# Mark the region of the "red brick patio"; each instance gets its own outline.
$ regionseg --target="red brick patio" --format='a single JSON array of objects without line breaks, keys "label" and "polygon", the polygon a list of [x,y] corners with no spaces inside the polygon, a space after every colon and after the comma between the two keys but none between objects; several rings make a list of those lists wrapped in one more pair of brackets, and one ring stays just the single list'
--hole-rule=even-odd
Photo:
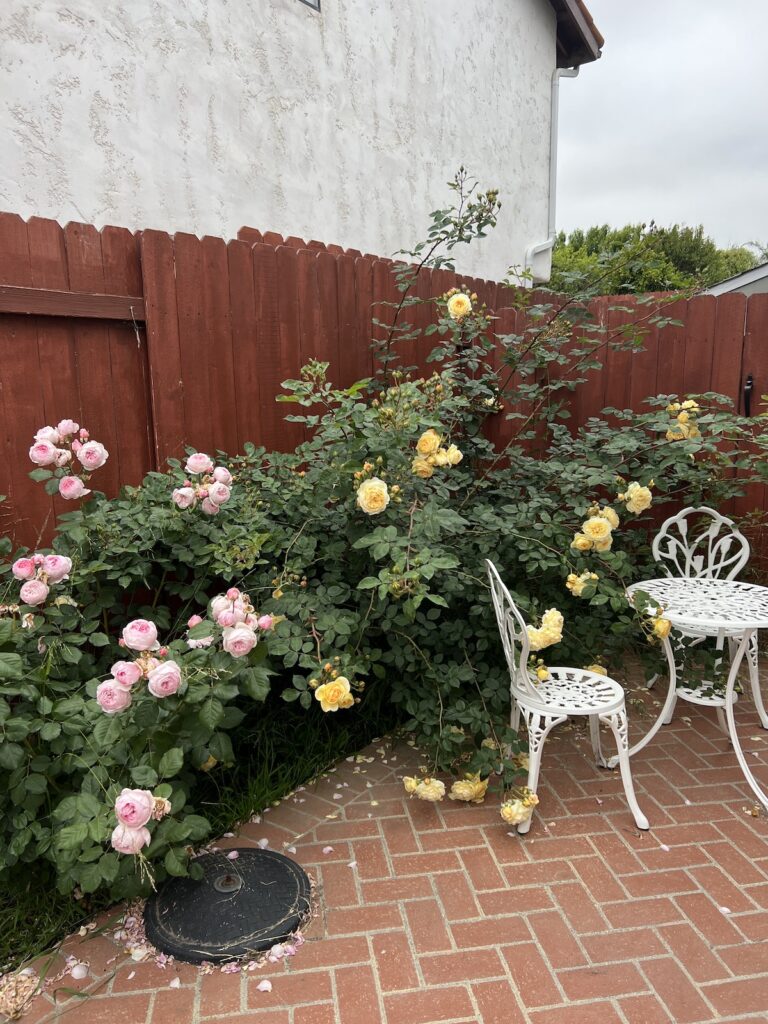
[{"label": "red brick patio", "polygon": [[[54,1008],[48,997],[37,997],[24,1021],[76,1024],[431,1024],[594,1024],[706,1024],[768,1020],[768,833],[765,817],[749,815],[754,803],[713,714],[683,704],[674,723],[632,761],[639,800],[651,821],[651,833],[638,833],[625,806],[618,775],[594,768],[586,734],[566,726],[556,731],[544,752],[540,814],[526,839],[507,832],[495,800],[478,807],[445,802],[432,805],[404,798],[400,777],[415,767],[413,750],[376,744],[366,752],[374,761],[343,762],[336,771],[286,801],[221,845],[243,845],[267,838],[273,849],[296,846],[296,859],[315,875],[320,889],[320,910],[295,958],[248,974],[202,976],[190,966],[131,962],[108,937],[70,941],[66,950],[90,961],[93,976],[84,982],[61,982],[93,991],[89,999],[68,998]],[[747,699],[739,702],[740,735],[768,785],[768,735],[757,728]],[[270,994],[255,988],[266,977],[274,984]]]}]

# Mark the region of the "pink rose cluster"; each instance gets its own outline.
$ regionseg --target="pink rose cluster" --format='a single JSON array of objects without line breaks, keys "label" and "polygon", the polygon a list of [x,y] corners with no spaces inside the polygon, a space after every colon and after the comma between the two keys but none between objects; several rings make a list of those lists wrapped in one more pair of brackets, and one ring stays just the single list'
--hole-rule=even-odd
[{"label": "pink rose cluster", "polygon": [[130,854],[137,854],[151,842],[151,835],[146,826],[150,820],[160,820],[172,811],[170,802],[164,798],[154,796],[151,791],[139,789],[135,790],[124,788],[116,799],[115,812],[118,823],[111,836],[112,847],[119,853]]},{"label": "pink rose cluster", "polygon": [[39,606],[45,602],[50,592],[50,587],[61,582],[67,578],[72,568],[72,561],[68,557],[54,554],[48,555],[34,553],[30,556],[17,559],[11,567],[12,575],[22,583],[19,594],[21,603],[32,606]]},{"label": "pink rose cluster", "polygon": [[166,659],[167,649],[160,647],[156,625],[148,620],[138,619],[127,624],[122,631],[121,646],[137,653],[138,657],[133,661],[119,661],[112,665],[110,678],[98,685],[95,698],[105,714],[116,714],[126,709],[132,702],[132,688],[142,679],[147,679],[147,691],[160,700],[178,692],[182,682],[181,667],[171,659]]},{"label": "pink rose cluster", "polygon": [[[210,602],[210,612],[213,619],[222,629],[222,648],[234,658],[239,658],[248,655],[258,642],[260,633],[270,632],[276,623],[272,615],[258,615],[255,611],[248,595],[236,588],[230,588],[226,593],[217,596]],[[197,625],[202,620],[194,616],[190,621],[190,625]],[[192,646],[195,641],[188,641]]]},{"label": "pink rose cluster", "polygon": [[[103,466],[108,458],[108,452],[100,442],[90,439],[89,431],[70,419],[64,419],[55,426],[44,426],[35,433],[34,443],[29,450],[29,458],[37,466],[43,468],[60,469],[64,471],[59,480],[59,493],[63,499],[74,500],[91,493],[85,484],[93,472]],[[79,472],[74,471],[76,461],[80,463]]]},{"label": "pink rose cluster", "polygon": [[218,514],[221,506],[230,499],[233,479],[229,471],[224,466],[214,466],[213,460],[206,453],[196,452],[189,455],[184,471],[193,479],[185,479],[182,486],[172,491],[172,500],[177,507],[182,510],[193,508],[199,503],[202,511],[211,516]]}]

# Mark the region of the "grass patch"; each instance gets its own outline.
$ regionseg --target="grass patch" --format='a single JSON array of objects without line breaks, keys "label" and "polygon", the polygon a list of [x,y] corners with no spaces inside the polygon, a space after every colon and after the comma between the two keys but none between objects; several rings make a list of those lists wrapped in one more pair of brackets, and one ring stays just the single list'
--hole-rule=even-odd
[{"label": "grass patch", "polygon": [[[385,685],[367,689],[364,701],[352,711],[324,715],[315,708],[306,711],[273,695],[264,705],[258,705],[232,736],[237,761],[233,767],[212,771],[194,797],[196,804],[212,823],[214,837],[229,830],[374,739],[398,725],[397,711],[389,702]],[[56,891],[53,873],[39,863],[32,868],[23,865],[12,881],[0,887],[0,971],[11,970],[54,947],[97,912],[109,906],[109,901],[92,899],[77,901]]]}]

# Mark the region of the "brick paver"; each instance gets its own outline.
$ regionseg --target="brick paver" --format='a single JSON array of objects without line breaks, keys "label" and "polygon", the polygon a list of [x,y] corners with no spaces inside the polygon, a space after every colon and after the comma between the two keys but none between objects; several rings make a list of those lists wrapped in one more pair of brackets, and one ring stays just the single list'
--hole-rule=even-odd
[{"label": "brick paver", "polygon": [[[202,974],[187,965],[133,964],[111,939],[111,930],[91,942],[72,939],[67,949],[92,962],[89,999],[65,994],[57,1009],[46,995],[33,1002],[27,1023],[100,1024],[581,1024],[684,1024],[768,1021],[768,828],[765,817],[749,814],[754,802],[712,713],[683,705],[673,723],[633,761],[638,799],[652,822],[649,834],[636,831],[615,773],[595,769],[586,733],[569,725],[556,730],[544,751],[540,812],[526,838],[501,823],[495,799],[486,806],[427,805],[405,798],[399,780],[419,763],[411,748],[376,744],[365,753],[375,761],[351,759],[249,825],[230,844],[249,845],[268,837],[273,848],[296,846],[295,858],[318,880],[321,911],[307,931],[308,941],[291,960],[244,975]],[[768,788],[768,733],[759,729],[748,698],[737,706],[741,735]],[[257,983],[268,977],[272,993],[258,992]]]}]

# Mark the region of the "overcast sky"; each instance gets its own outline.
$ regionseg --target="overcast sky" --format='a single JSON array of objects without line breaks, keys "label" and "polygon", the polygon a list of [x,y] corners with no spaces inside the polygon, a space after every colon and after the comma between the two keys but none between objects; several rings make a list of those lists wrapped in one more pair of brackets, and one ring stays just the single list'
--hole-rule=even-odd
[{"label": "overcast sky", "polygon": [[768,0],[586,0],[594,20],[606,40],[601,60],[583,67],[577,79],[561,79],[557,226],[566,230],[607,222],[614,226],[654,219],[658,225],[700,223],[721,246],[757,240],[768,243]]}]

